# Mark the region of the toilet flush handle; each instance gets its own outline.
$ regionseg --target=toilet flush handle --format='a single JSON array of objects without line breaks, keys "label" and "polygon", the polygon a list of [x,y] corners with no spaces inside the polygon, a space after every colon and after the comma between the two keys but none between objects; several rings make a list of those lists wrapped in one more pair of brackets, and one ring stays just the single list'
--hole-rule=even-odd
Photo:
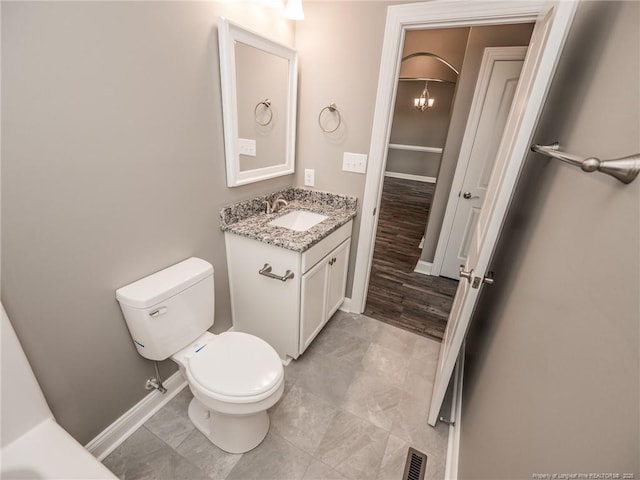
[{"label": "toilet flush handle", "polygon": [[169,307],[163,306],[149,313],[149,316],[153,318],[154,318],[158,317],[167,313]]}]

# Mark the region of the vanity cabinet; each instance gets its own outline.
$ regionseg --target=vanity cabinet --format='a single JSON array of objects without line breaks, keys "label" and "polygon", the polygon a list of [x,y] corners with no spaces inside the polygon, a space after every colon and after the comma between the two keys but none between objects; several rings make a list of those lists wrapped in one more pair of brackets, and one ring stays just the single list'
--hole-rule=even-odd
[{"label": "vanity cabinet", "polygon": [[231,233],[225,231],[225,238],[234,330],[253,334],[265,340],[272,345],[283,359],[287,357],[297,358],[305,350],[344,301],[352,226],[351,220],[302,253]]}]

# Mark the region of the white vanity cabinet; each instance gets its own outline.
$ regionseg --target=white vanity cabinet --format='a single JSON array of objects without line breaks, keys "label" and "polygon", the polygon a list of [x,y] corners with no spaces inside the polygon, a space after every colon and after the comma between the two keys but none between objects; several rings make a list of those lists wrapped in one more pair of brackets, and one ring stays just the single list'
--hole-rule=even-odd
[{"label": "white vanity cabinet", "polygon": [[[297,358],[306,349],[328,320],[344,301],[352,226],[351,220],[305,251],[301,253],[231,233],[225,231],[234,330],[253,334],[265,340],[272,345],[283,359],[287,357]],[[271,268],[267,275],[258,273],[267,265]]]}]

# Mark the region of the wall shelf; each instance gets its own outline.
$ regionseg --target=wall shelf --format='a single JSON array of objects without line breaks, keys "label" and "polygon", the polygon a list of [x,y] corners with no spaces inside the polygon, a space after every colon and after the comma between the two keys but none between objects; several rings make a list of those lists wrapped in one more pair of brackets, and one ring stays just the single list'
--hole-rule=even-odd
[{"label": "wall shelf", "polygon": [[390,144],[387,146],[391,149],[400,150],[414,151],[419,152],[436,153],[440,154],[443,152],[443,148],[439,147],[433,147],[413,145],[397,144]]}]

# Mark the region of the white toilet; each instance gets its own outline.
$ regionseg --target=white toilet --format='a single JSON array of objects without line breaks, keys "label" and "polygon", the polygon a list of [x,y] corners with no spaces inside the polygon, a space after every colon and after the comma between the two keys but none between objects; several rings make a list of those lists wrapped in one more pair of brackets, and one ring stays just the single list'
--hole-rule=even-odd
[{"label": "white toilet", "polygon": [[242,453],[252,449],[262,442],[269,429],[269,418],[266,411],[281,398],[284,387],[284,370],[277,352],[264,340],[246,333],[230,332],[214,335],[206,330],[214,323],[214,286],[212,265],[201,259],[193,257],[118,289],[116,294],[135,345],[141,355],[152,360],[164,360],[170,357],[178,364],[194,396],[187,412],[193,423],[213,444],[230,453]]}]

